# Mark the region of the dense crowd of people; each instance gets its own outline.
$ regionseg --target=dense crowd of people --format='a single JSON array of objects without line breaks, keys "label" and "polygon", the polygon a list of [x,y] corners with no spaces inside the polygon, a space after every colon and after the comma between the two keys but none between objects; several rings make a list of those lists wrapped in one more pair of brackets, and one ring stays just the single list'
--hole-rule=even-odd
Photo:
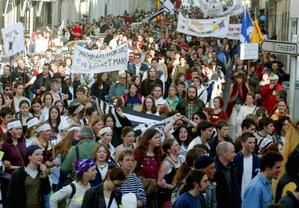
[{"label": "dense crowd of people", "polygon": [[[283,82],[289,79],[288,71],[274,54],[261,53],[257,61],[241,61],[238,55],[239,41],[224,39],[194,37],[176,33],[176,15],[160,15],[156,22],[139,22],[145,13],[138,11],[132,15],[127,13],[119,17],[108,16],[89,22],[85,20],[51,30],[47,28],[25,36],[25,53],[13,58],[10,63],[2,66],[0,102],[0,146],[2,153],[0,178],[1,182],[2,203],[4,208],[55,208],[59,207],[82,208],[118,207],[201,208],[236,208],[299,207],[299,165],[299,149],[294,147],[288,158],[283,158],[282,153],[288,140],[287,131],[296,122],[288,113],[287,95]],[[102,51],[112,49],[126,42],[130,46],[127,68],[117,72],[101,72],[94,74],[72,74],[72,49],[77,44],[94,51]],[[171,118],[161,130],[150,126],[142,131],[136,131],[134,122],[128,119],[123,111],[124,107],[143,113],[139,123],[149,116]],[[113,107],[109,114],[101,108],[100,102],[110,103]],[[190,17],[200,17],[200,12],[191,12]],[[280,177],[284,165],[285,173]],[[276,180],[276,186],[270,182]]]}]

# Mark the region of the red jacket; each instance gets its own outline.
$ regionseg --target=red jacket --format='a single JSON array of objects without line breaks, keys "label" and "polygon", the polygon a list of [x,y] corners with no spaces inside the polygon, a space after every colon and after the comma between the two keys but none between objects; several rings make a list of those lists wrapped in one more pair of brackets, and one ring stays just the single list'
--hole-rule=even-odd
[{"label": "red jacket", "polygon": [[260,94],[262,98],[262,106],[267,110],[269,115],[273,115],[271,114],[273,113],[277,103],[276,95],[279,90],[284,89],[284,87],[282,85],[278,84],[272,89],[269,88],[270,84],[267,84],[262,87],[260,91]]}]

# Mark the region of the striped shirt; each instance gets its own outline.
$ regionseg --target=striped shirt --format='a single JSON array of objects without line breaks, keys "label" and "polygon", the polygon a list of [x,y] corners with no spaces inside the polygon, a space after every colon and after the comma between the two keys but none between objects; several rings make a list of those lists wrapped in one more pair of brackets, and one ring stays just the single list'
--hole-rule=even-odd
[{"label": "striped shirt", "polygon": [[143,204],[145,207],[146,203],[146,193],[145,193],[143,185],[140,179],[140,178],[137,177],[135,173],[131,173],[127,178],[122,184],[121,189],[121,193],[123,194],[132,193],[136,194],[137,200],[140,200]]}]

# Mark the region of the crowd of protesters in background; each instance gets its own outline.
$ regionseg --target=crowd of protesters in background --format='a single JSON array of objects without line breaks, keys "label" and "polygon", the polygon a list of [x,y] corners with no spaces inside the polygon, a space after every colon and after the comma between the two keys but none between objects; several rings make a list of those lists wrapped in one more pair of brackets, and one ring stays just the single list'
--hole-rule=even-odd
[{"label": "crowd of protesters in background", "polygon": [[[238,55],[239,41],[225,39],[193,37],[176,32],[176,15],[162,14],[153,22],[141,21],[148,15],[140,10],[131,15],[126,12],[123,16],[109,16],[90,21],[84,20],[72,24],[38,30],[25,36],[25,51],[6,65],[2,65],[0,103],[0,146],[3,153],[1,175],[2,204],[4,208],[110,207],[115,208],[124,203],[125,195],[136,204],[132,207],[186,208],[234,208],[299,207],[299,165],[299,149],[294,146],[289,158],[283,158],[282,154],[288,143],[287,132],[292,125],[296,127],[296,121],[289,115],[286,92],[283,83],[289,80],[288,69],[274,54],[260,52],[258,61],[241,61]],[[96,74],[72,74],[72,49],[78,44],[92,51],[103,51],[115,48],[127,42],[129,49],[127,68],[117,72],[100,72]],[[125,107],[142,113],[141,121],[148,116],[170,118],[162,129],[149,128],[137,132],[134,125],[122,112]],[[99,102],[107,102],[114,106],[113,111],[106,113],[100,106]],[[201,17],[200,11],[190,12],[190,17],[197,18]],[[270,181],[278,180],[275,187]],[[280,177],[283,166],[286,172]],[[238,22],[238,18],[231,20]]]}]

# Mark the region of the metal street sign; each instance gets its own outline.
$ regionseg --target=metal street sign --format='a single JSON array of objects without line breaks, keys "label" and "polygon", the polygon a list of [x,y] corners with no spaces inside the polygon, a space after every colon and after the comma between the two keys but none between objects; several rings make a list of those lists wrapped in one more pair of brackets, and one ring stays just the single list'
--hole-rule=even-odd
[{"label": "metal street sign", "polygon": [[294,42],[279,41],[271,40],[266,40],[262,42],[261,47],[262,45],[262,50],[265,51],[275,53],[283,54],[287,54],[297,56],[299,55],[298,52],[298,44]]}]

